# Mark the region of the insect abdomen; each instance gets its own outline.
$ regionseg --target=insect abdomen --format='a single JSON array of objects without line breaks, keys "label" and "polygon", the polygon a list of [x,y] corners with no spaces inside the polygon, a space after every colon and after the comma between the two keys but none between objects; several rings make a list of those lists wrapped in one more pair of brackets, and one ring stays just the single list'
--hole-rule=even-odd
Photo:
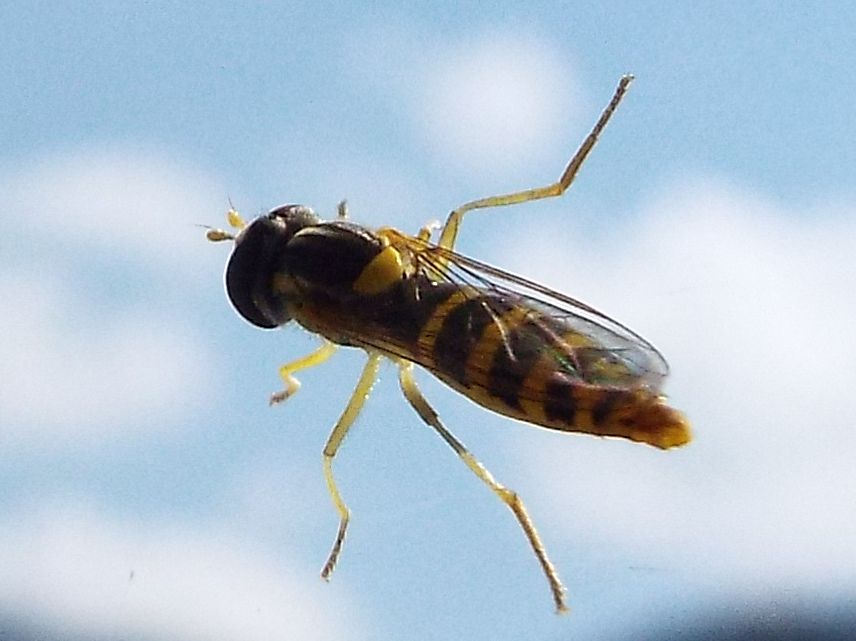
[{"label": "insect abdomen", "polygon": [[553,429],[627,438],[664,448],[682,445],[689,440],[688,424],[681,414],[666,406],[658,393],[642,385],[627,389],[598,379],[621,381],[627,375],[626,366],[602,357],[601,352],[582,342],[577,335],[569,334],[563,323],[525,305],[517,298],[464,288],[450,295],[437,305],[423,326],[419,338],[419,347],[423,355],[430,357],[431,369],[440,379],[481,405],[508,416]]},{"label": "insect abdomen", "polygon": [[538,424],[565,431],[578,431],[603,436],[621,437],[665,449],[682,445],[690,440],[689,425],[682,414],[666,405],[662,396],[644,387],[629,390],[587,385],[565,378],[558,372],[545,381],[542,405],[545,422]]}]

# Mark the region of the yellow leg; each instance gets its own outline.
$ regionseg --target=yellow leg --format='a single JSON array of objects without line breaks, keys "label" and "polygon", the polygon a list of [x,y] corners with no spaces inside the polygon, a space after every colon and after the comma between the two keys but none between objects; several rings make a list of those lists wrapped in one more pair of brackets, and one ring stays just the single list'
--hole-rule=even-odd
[{"label": "yellow leg", "polygon": [[339,528],[330,553],[321,573],[321,577],[328,580],[336,565],[346,533],[350,513],[338,490],[333,474],[332,465],[333,460],[346,434],[361,410],[376,379],[382,355],[370,352],[368,361],[365,366],[358,382],[344,411],[335,425],[323,450],[323,467],[327,487],[340,518]]},{"label": "yellow leg", "polygon": [[530,517],[520,497],[513,491],[498,483],[487,469],[445,428],[436,412],[428,403],[416,385],[412,372],[412,363],[399,361],[399,380],[404,395],[425,423],[434,428],[477,477],[490,487],[493,492],[510,508],[523,530],[548,580],[556,608],[559,613],[568,611],[564,598],[564,588]]},{"label": "yellow leg", "polygon": [[503,195],[489,197],[469,202],[457,208],[450,213],[444,226],[439,241],[440,247],[453,250],[463,215],[468,211],[485,208],[511,205],[561,195],[568,189],[586,158],[598,140],[600,135],[622,99],[633,79],[633,75],[625,75],[620,80],[615,93],[592,130],[570,161],[558,181],[545,187],[535,188]]},{"label": "yellow leg", "polygon": [[270,401],[271,405],[277,404],[284,401],[298,391],[300,384],[299,380],[294,377],[293,373],[322,363],[328,359],[335,351],[336,348],[334,344],[325,340],[323,344],[317,349],[306,356],[291,362],[280,367],[279,374],[283,381],[285,387],[282,391],[272,394]]}]

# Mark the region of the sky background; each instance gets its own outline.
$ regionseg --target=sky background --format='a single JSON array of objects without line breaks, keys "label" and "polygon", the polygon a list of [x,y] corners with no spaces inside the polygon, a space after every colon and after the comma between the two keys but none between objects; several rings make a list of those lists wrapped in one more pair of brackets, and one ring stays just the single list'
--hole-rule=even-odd
[{"label": "sky background", "polygon": [[[0,258],[0,638],[172,640],[350,639],[615,639],[736,638],[738,630],[844,636],[856,610],[856,287],[856,144],[853,3],[511,3],[235,4],[6,3],[0,9],[0,218]],[[499,479],[522,494],[568,589],[570,616],[555,617],[547,585],[511,514],[411,412],[388,365],[335,463],[339,485],[353,513],[349,536],[331,584],[317,578],[338,524],[323,482],[320,451],[365,361],[360,352],[342,349],[327,365],[302,373],[303,390],[283,406],[268,408],[279,365],[311,350],[318,341],[297,327],[265,333],[246,324],[229,308],[221,281],[230,245],[206,243],[201,225],[221,226],[230,201],[249,218],[285,202],[308,204],[327,217],[347,197],[355,221],[412,230],[470,199],[553,182],[627,71],[638,79],[566,197],[469,216],[457,249],[585,300],[634,328],[663,350],[673,369],[665,391],[693,422],[695,442],[677,451],[541,430],[490,414],[420,372],[417,380],[448,425]]]}]

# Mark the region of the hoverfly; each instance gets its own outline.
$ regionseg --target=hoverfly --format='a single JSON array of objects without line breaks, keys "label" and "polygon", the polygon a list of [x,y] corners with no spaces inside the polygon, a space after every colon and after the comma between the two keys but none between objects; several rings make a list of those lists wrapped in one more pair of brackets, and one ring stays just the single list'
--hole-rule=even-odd
[{"label": "hoverfly", "polygon": [[310,208],[300,205],[280,206],[246,225],[233,207],[226,218],[237,234],[211,229],[206,236],[212,241],[235,240],[224,276],[228,297],[239,314],[251,324],[270,330],[294,320],[323,339],[319,349],[280,368],[284,389],[271,397],[271,404],[283,401],[300,388],[294,373],[326,361],[337,345],[362,348],[369,358],[347,405],[328,438],[322,454],[325,480],[341,522],[321,575],[327,580],[335,568],[351,515],[336,485],[331,465],[341,443],[362,408],[375,381],[382,358],[396,363],[401,391],[423,421],[437,431],[474,474],[491,488],[515,515],[548,580],[557,612],[565,611],[564,588],[520,497],[499,483],[446,427],[415,384],[413,366],[422,366],[446,384],[486,408],[526,422],[556,430],[625,438],[667,449],[690,441],[689,424],[681,413],[667,406],[660,390],[669,368],[660,353],[638,334],[587,305],[528,280],[453,252],[463,215],[472,210],[510,205],[564,194],[623,97],[633,77],[622,77],[609,103],[556,184],[468,202],[450,213],[436,243],[431,242],[433,226],[425,226],[414,237],[392,228],[369,229],[349,221],[344,201],[335,220],[323,221]]}]

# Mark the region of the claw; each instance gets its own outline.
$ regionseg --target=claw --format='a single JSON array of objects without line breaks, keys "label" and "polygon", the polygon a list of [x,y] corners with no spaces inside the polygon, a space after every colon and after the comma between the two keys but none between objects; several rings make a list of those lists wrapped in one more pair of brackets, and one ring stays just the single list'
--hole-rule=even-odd
[{"label": "claw", "polygon": [[286,386],[284,390],[272,394],[269,403],[271,406],[279,404],[283,402],[296,393],[300,388],[301,384],[297,379],[290,375],[283,376]]}]

